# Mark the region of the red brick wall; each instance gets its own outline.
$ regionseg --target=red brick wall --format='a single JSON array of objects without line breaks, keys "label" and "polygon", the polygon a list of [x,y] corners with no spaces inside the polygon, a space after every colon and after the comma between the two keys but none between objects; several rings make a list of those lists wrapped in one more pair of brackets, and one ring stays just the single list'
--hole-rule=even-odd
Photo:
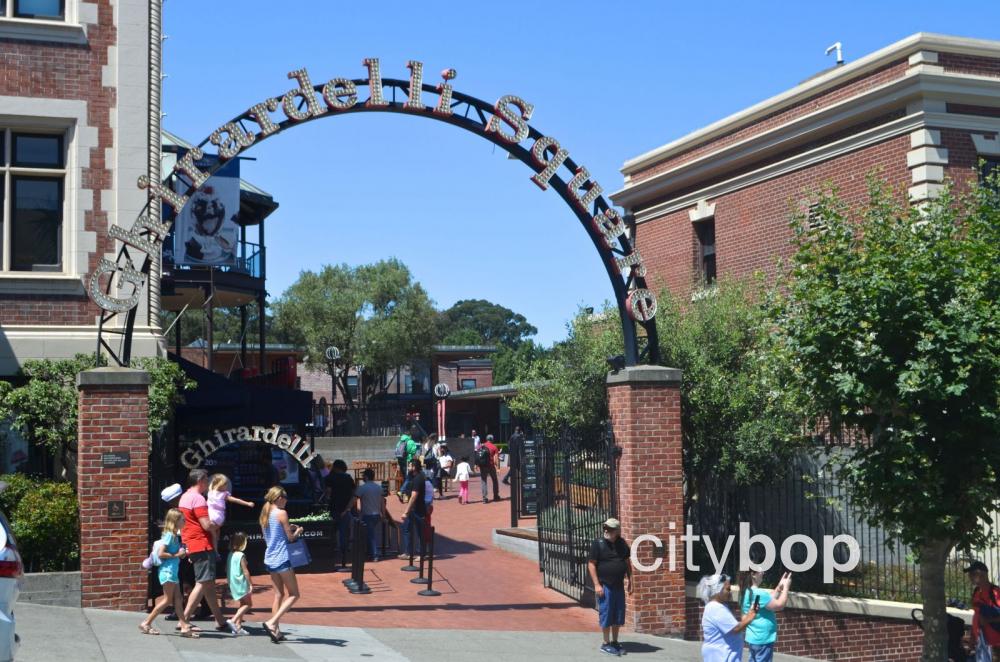
[{"label": "red brick wall", "polygon": [[[98,145],[89,151],[90,165],[81,172],[81,186],[92,193],[91,211],[82,212],[84,229],[97,232],[97,251],[89,256],[87,272],[93,271],[100,255],[114,248],[107,236],[108,214],[102,207],[100,190],[112,188],[111,164],[106,163],[106,150],[114,145],[109,111],[116,106],[116,89],[102,86],[101,67],[107,64],[108,47],[117,43],[112,4],[109,0],[92,0],[97,6],[98,24],[87,26],[87,45],[76,45],[0,39],[0,95],[85,100],[88,108],[87,125],[98,129]],[[7,324],[94,325],[98,310],[83,293],[76,296],[0,296],[0,320]],[[74,223],[74,219],[65,218],[64,223]]]},{"label": "red brick wall", "polygon": [[[778,614],[778,641],[775,648],[776,652],[802,656],[834,662],[917,662],[921,657],[922,633],[911,621],[803,610],[787,609]],[[703,607],[699,599],[688,597],[686,601],[686,618],[685,639],[697,641],[702,639],[701,622]]]},{"label": "red brick wall", "polygon": [[[618,488],[623,537],[631,543],[640,534],[653,534],[666,541],[671,532],[668,525],[675,523],[678,536],[684,531],[682,450],[679,384],[657,383],[639,384],[608,384],[608,400],[616,444],[623,449],[618,469]],[[666,567],[651,573],[633,572],[633,593],[626,598],[626,627],[637,632],[662,635],[683,633],[684,627],[684,545],[678,544],[676,548],[677,571],[672,572]],[[639,560],[647,566],[653,563],[654,545],[646,544],[640,547]]]},{"label": "red brick wall", "polygon": [[1000,77],[1000,59],[951,53],[940,53],[938,63],[947,72],[988,76],[995,77]]},{"label": "red brick wall", "polygon": [[902,59],[867,74],[861,78],[850,81],[797,103],[793,107],[778,111],[757,120],[751,124],[732,131],[709,142],[692,148],[644,170],[632,174],[632,182],[639,182],[661,172],[671,169],[703,155],[764,132],[822,108],[839,102],[903,76],[908,66],[907,59]]},{"label": "red brick wall", "polygon": [[[146,603],[147,577],[139,565],[148,554],[148,448],[148,385],[112,385],[92,386],[82,385],[80,389],[79,405],[78,494],[80,507],[81,545],[82,607],[133,610],[143,609]],[[102,468],[102,453],[129,451],[132,465],[127,468]],[[112,500],[125,501],[126,517],[125,521],[111,521],[108,516],[108,503]]]},{"label": "red brick wall", "polygon": [[477,366],[473,367],[465,366],[459,366],[456,381],[459,388],[463,379],[476,379],[476,388],[489,387],[493,385],[493,370],[492,366]]},{"label": "red brick wall", "polygon": [[[876,167],[881,167],[883,175],[896,185],[909,186],[910,176],[906,163],[906,153],[910,148],[909,136],[904,135],[710,200],[715,206],[716,255],[718,275],[744,278],[756,272],[775,274],[776,258],[788,256],[791,252],[789,221],[799,202],[806,198],[806,192],[830,182],[839,189],[840,196],[851,205],[862,205],[867,199],[866,175]],[[685,209],[637,225],[637,244],[649,271],[646,280],[656,289],[667,288],[682,298],[689,293],[695,280],[696,270],[694,228]]]}]

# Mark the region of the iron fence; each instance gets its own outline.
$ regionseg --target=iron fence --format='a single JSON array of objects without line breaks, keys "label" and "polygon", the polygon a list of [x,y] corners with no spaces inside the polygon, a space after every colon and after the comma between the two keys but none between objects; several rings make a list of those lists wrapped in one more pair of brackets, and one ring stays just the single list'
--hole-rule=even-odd
[{"label": "iron fence", "polygon": [[316,436],[395,436],[400,434],[412,425],[408,417],[408,407],[397,403],[382,403],[351,407],[339,404],[313,403],[313,422]]},{"label": "iron fence", "polygon": [[[782,543],[794,535],[803,535],[812,540],[819,554],[811,570],[794,573],[793,589],[823,594],[916,603],[921,601],[919,566],[913,549],[895,539],[888,531],[869,522],[852,499],[847,488],[819,461],[802,458],[783,477],[765,485],[738,486],[722,476],[702,488],[696,498],[688,499],[687,522],[692,526],[694,535],[703,537],[693,547],[692,560],[698,571],[689,563],[686,575],[690,581],[715,571],[711,555],[704,538],[710,539],[716,557],[722,554],[729,536],[733,536],[732,546],[722,571],[736,578],[742,553],[755,562],[761,561],[764,548],[759,543],[743,549],[739,523],[747,524],[749,536],[764,535],[771,539],[779,553],[774,566],[766,575],[765,582],[772,586],[782,571],[780,552]],[[968,604],[971,592],[969,580],[961,571],[972,557],[984,561],[994,574],[1000,572],[1000,547],[994,544],[983,549],[955,551],[947,564],[945,581],[947,598]],[[833,571],[833,582],[824,582],[824,536],[836,536],[841,534],[852,536],[860,547],[861,561],[853,570],[846,572]],[[802,543],[789,546],[789,556],[796,565],[805,561],[806,549]],[[847,546],[839,543],[832,551],[835,563],[845,563],[849,557]],[[995,514],[993,519],[994,527],[1000,518]]]},{"label": "iron fence", "polygon": [[539,439],[536,444],[537,514],[540,565],[545,585],[588,605],[594,605],[594,592],[587,568],[590,544],[601,535],[601,525],[608,517],[617,516],[616,454],[612,436],[609,431],[598,435],[583,435],[567,432],[556,438]]}]

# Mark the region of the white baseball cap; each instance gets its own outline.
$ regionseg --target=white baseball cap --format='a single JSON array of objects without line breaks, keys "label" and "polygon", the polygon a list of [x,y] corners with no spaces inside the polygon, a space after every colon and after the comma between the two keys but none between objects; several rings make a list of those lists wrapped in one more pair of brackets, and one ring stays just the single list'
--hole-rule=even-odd
[{"label": "white baseball cap", "polygon": [[182,495],[183,491],[179,483],[175,483],[161,490],[161,498],[164,502],[168,503]]}]

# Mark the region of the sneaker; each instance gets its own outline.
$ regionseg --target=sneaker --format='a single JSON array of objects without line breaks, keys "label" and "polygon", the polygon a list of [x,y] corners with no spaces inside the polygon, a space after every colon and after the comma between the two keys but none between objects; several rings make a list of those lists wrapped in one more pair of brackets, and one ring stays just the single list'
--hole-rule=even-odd
[{"label": "sneaker", "polygon": [[626,654],[624,648],[620,642],[614,641],[610,644],[618,651],[618,655],[621,656]]},{"label": "sneaker", "polygon": [[226,621],[226,625],[233,636],[238,635],[241,628],[236,626],[232,620],[228,619]]},{"label": "sneaker", "polygon": [[604,643],[600,648],[601,651],[607,654],[617,656],[619,655],[618,649],[613,646],[613,645],[609,643]]},{"label": "sneaker", "polygon": [[250,633],[246,630],[244,628],[240,627],[236,632],[235,634],[238,635],[249,635]]}]

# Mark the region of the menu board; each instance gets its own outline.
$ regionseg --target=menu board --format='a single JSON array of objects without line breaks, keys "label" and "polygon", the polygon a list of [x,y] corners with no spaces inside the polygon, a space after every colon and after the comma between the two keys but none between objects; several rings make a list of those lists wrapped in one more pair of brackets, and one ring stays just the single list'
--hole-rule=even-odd
[{"label": "menu board", "polygon": [[[203,461],[203,466],[210,474],[223,473],[230,478],[234,495],[251,500],[260,501],[267,489],[280,482],[280,471],[275,465],[271,448],[254,443],[236,443],[220,448]],[[275,452],[284,455],[284,451],[276,450]]]},{"label": "menu board", "polygon": [[522,450],[520,454],[521,467],[519,475],[521,516],[537,515],[538,492],[537,459],[536,441],[527,439],[522,441]]}]

